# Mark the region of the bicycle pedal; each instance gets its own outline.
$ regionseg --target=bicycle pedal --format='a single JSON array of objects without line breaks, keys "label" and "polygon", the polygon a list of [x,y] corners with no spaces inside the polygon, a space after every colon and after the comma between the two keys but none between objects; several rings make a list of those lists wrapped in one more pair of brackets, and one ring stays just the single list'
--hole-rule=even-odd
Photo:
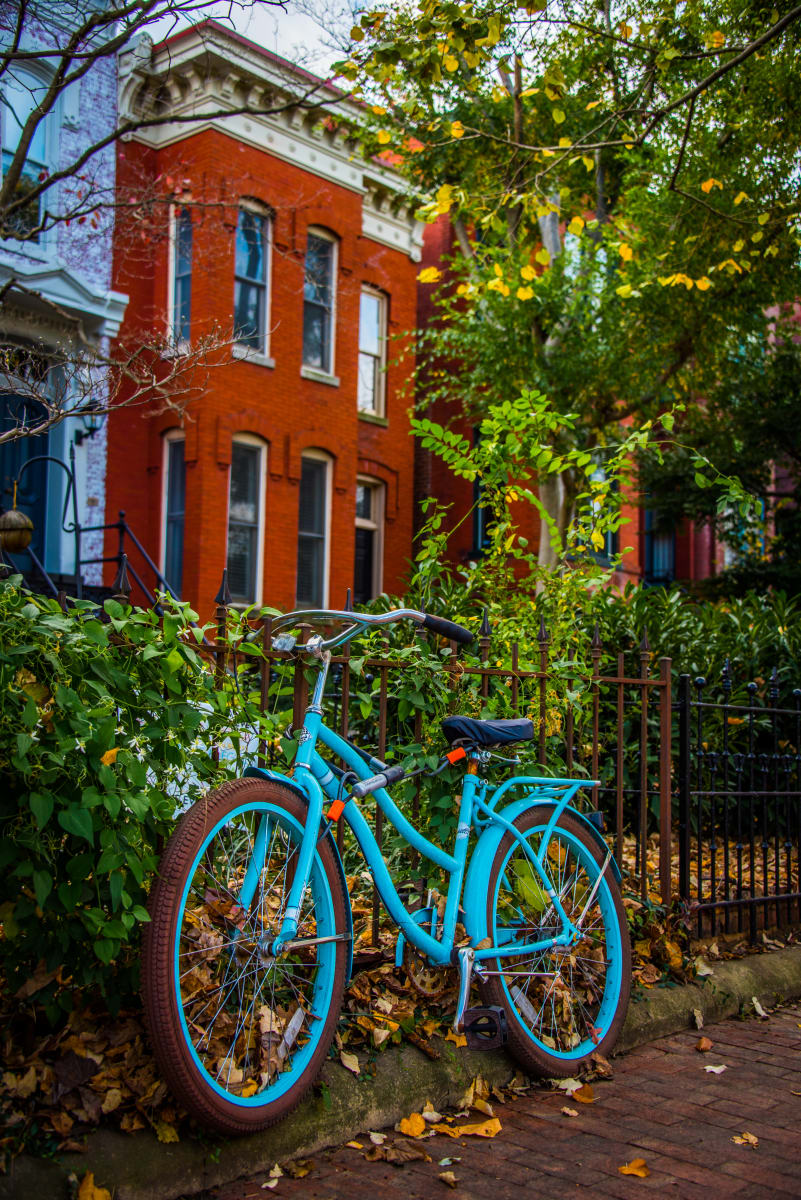
[{"label": "bicycle pedal", "polygon": [[506,1014],[501,1006],[471,1007],[465,1011],[463,1028],[468,1048],[475,1050],[487,1050],[499,1048],[506,1044],[508,1036]]}]

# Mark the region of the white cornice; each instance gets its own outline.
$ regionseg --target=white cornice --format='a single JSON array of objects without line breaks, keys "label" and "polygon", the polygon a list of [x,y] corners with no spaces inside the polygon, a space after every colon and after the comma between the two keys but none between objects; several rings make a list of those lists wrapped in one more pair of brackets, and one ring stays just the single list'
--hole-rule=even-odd
[{"label": "white cornice", "polygon": [[33,294],[30,301],[32,309],[42,308],[50,320],[57,320],[59,311],[84,321],[88,333],[98,337],[114,337],[118,333],[128,301],[128,296],[111,290],[99,291],[93,289],[73,271],[62,264],[53,265],[14,263],[0,261],[0,284],[16,278],[24,287],[27,295]]},{"label": "white cornice", "polygon": [[[120,57],[120,117],[136,116],[155,111],[179,117],[218,110],[231,112],[205,121],[171,121],[136,131],[132,137],[158,150],[211,128],[362,196],[363,236],[387,245],[419,262],[423,231],[409,208],[405,184],[400,174],[387,165],[362,159],[356,139],[343,126],[326,128],[325,117],[351,122],[359,120],[361,109],[329,85],[216,26],[207,26],[169,44],[169,54],[161,47],[154,49],[144,40]],[[246,104],[256,106],[288,104],[286,111],[268,116],[253,112],[237,113],[233,110]],[[312,98],[324,100],[324,107],[310,110],[303,101]]]}]

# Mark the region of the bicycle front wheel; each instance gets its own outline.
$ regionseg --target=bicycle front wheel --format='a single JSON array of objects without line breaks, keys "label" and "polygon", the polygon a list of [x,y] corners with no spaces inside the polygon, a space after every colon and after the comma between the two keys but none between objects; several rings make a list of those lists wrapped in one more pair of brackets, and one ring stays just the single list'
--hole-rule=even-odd
[{"label": "bicycle front wheel", "polygon": [[[482,989],[487,1002],[506,1009],[510,1051],[527,1070],[550,1076],[569,1076],[586,1064],[594,1050],[606,1055],[615,1042],[626,1015],[631,985],[631,950],[622,898],[609,866],[602,874],[604,855],[580,821],[564,812],[552,833],[542,864],[568,917],[581,928],[581,939],[571,947],[553,946],[517,957],[513,954],[485,961],[487,977]],[[488,928],[495,945],[528,944],[556,937],[561,931],[561,923],[536,870],[519,842],[507,833],[496,852],[490,873],[488,903]],[[514,821],[533,853],[539,850],[553,806],[530,808]]]},{"label": "bicycle front wheel", "polygon": [[347,954],[346,897],[334,853],[326,840],[319,843],[299,917],[296,949],[275,959],[268,951],[283,922],[307,815],[306,802],[291,789],[276,782],[253,778],[230,782],[195,805],[182,818],[165,852],[149,904],[151,923],[146,927],[143,951],[143,998],[156,1059],[175,1097],[202,1123],[225,1133],[239,1134],[264,1129],[290,1112],[314,1083],[332,1041],[341,1005]]}]

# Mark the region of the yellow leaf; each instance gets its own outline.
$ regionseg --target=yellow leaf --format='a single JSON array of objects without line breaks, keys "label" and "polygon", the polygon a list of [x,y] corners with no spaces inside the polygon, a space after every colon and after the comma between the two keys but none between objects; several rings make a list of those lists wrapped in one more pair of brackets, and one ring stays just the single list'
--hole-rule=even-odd
[{"label": "yellow leaf", "polygon": [[454,1138],[465,1136],[474,1136],[488,1138],[495,1138],[502,1128],[499,1118],[493,1118],[480,1123],[471,1123],[458,1126],[451,1126],[443,1124],[437,1124],[430,1127],[436,1132],[445,1133]]},{"label": "yellow leaf", "polygon": [[458,1179],[452,1171],[447,1171],[439,1173],[438,1178],[444,1183],[451,1188],[456,1188],[458,1184]]},{"label": "yellow leaf", "polygon": [[546,266],[550,263],[551,259],[549,251],[545,247],[541,247],[537,252],[535,256],[536,261],[542,265]]},{"label": "yellow leaf", "polygon": [[588,172],[592,172],[595,168],[595,164],[593,159],[588,156],[582,156],[582,161],[585,167]]},{"label": "yellow leaf", "polygon": [[360,42],[364,39],[365,35],[364,30],[360,26],[356,25],[350,30],[350,36],[353,41]]},{"label": "yellow leaf", "polygon": [[707,194],[711,191],[714,186],[722,189],[722,184],[717,180],[713,178],[709,178],[701,184],[701,190]]},{"label": "yellow leaf", "polygon": [[361,1150],[364,1148],[362,1143],[355,1140],[353,1140],[346,1143],[347,1147],[356,1149]]},{"label": "yellow leaf", "polygon": [[426,1121],[420,1113],[413,1112],[409,1117],[401,1119],[397,1127],[399,1132],[409,1137],[418,1138],[427,1131]]},{"label": "yellow leaf", "polygon": [[93,1173],[88,1171],[84,1176],[78,1189],[77,1200],[111,1200],[111,1193],[106,1189],[95,1185]]},{"label": "yellow leaf", "polygon": [[616,288],[616,294],[623,298],[628,298],[632,293],[632,285],[628,284],[624,284]]},{"label": "yellow leaf", "polygon": [[176,1129],[171,1123],[165,1120],[159,1120],[155,1122],[154,1127],[158,1140],[163,1143],[176,1143],[180,1140]]},{"label": "yellow leaf", "polygon": [[565,1105],[560,1111],[565,1116],[573,1118],[579,1115],[578,1111]]},{"label": "yellow leaf", "polygon": [[650,1171],[646,1164],[645,1160],[641,1158],[637,1158],[628,1163],[618,1167],[619,1172],[625,1175],[634,1176],[640,1178],[646,1178],[650,1175]]},{"label": "yellow leaf", "polygon": [[450,132],[452,138],[457,139],[461,138],[464,133],[464,127],[460,121],[454,121],[451,125]]},{"label": "yellow leaf", "polygon": [[766,213],[758,215],[757,221],[760,226],[764,225],[768,222],[770,214]]},{"label": "yellow leaf", "polygon": [[630,261],[633,256],[633,250],[627,243],[621,243],[619,247],[619,253],[621,258],[625,261]]},{"label": "yellow leaf", "polygon": [[114,763],[119,753],[119,747],[115,747],[108,750],[101,756],[100,761],[103,765],[110,765]]},{"label": "yellow leaf", "polygon": [[340,1052],[340,1062],[346,1069],[355,1075],[360,1075],[360,1068],[358,1059],[356,1055],[344,1050]]},{"label": "yellow leaf", "polygon": [[387,110],[384,106],[378,105],[372,105],[371,111],[376,115],[382,115],[386,114]]},{"label": "yellow leaf", "polygon": [[734,205],[737,206],[749,198],[744,191],[740,191],[737,195],[734,200]]},{"label": "yellow leaf", "polygon": [[744,1132],[740,1135],[735,1135],[732,1139],[733,1142],[740,1145],[746,1145],[752,1148],[756,1148],[758,1144],[758,1138],[754,1135],[748,1132]]},{"label": "yellow leaf", "polygon": [[760,230],[751,235],[751,242],[757,243],[762,240],[764,235],[762,231]]},{"label": "yellow leaf", "polygon": [[536,276],[536,272],[533,267],[527,264],[521,270],[521,276],[524,280],[529,281],[533,280]]},{"label": "yellow leaf", "polygon": [[486,289],[496,291],[505,297],[509,296],[510,292],[509,286],[500,279],[494,278],[489,281]]},{"label": "yellow leaf", "polygon": [[603,100],[590,101],[586,106],[585,111],[590,111],[601,104]]},{"label": "yellow leaf", "polygon": [[725,35],[719,30],[713,32],[709,38],[709,42],[712,48],[719,49],[725,44]]},{"label": "yellow leaf", "polygon": [[559,140],[559,147],[564,148],[568,147],[572,144],[570,138],[566,136],[562,136]]},{"label": "yellow leaf", "polygon": [[456,57],[452,55],[446,55],[444,59],[444,65],[447,71],[454,72],[458,69],[458,61]]},{"label": "yellow leaf", "polygon": [[568,225],[568,232],[578,237],[582,232],[585,224],[583,219],[578,216],[574,216]]},{"label": "yellow leaf", "polygon": [[445,1041],[453,1042],[458,1047],[465,1047],[467,1044],[467,1040],[464,1034],[457,1034],[450,1030],[449,1029],[445,1036]]},{"label": "yellow leaf", "polygon": [[493,264],[493,272],[497,278],[503,278],[503,271],[499,264]]},{"label": "yellow leaf", "polygon": [[553,119],[556,124],[560,124],[564,122],[565,118],[565,114],[562,110],[558,108],[554,108],[552,111],[552,115]]},{"label": "yellow leaf", "polygon": [[695,281],[695,285],[698,290],[702,291],[706,291],[712,286],[711,282],[708,277],[705,276]]},{"label": "yellow leaf", "polygon": [[535,291],[529,286],[518,287],[516,294],[518,299],[525,300],[531,299]]},{"label": "yellow leaf", "polygon": [[377,135],[377,139],[380,145],[384,145],[388,144],[391,140],[391,136],[389,132],[385,130],[380,130]]},{"label": "yellow leaf", "polygon": [[420,283],[433,283],[439,281],[441,273],[437,267],[426,267],[420,271],[417,278]]},{"label": "yellow leaf", "polygon": [[258,1084],[256,1080],[252,1080],[241,1090],[240,1097],[247,1098],[256,1094],[258,1088]]},{"label": "yellow leaf", "polygon": [[743,240],[741,239],[734,243],[732,248],[734,252],[739,252],[743,249],[745,244]]},{"label": "yellow leaf", "polygon": [[479,54],[465,50],[464,54],[464,58],[467,64],[471,69],[475,69],[479,64],[481,60]]},{"label": "yellow leaf", "polygon": [[391,1031],[388,1029],[382,1029],[376,1028],[372,1030],[372,1036],[373,1042],[376,1047],[380,1046],[385,1040],[391,1036]]},{"label": "yellow leaf", "polygon": [[[586,1104],[593,1103],[595,1098],[591,1084],[585,1084],[570,1093],[570,1098]],[[603,535],[599,534],[599,531],[595,530],[592,535],[593,543],[597,549],[602,548],[604,540]],[[601,545],[599,546],[596,539],[600,535]]]}]

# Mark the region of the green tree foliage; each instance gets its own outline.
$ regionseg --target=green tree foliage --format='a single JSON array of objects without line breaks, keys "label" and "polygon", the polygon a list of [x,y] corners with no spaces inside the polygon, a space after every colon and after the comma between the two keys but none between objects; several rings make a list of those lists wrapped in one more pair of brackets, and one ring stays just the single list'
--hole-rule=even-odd
[{"label": "green tree foliage", "polygon": [[[800,293],[798,179],[801,120],[798,79],[801,10],[730,0],[716,4],[652,2],[582,5],[535,0],[528,8],[499,0],[415,0],[410,4],[367,13],[353,32],[353,53],[344,70],[362,89],[372,117],[366,143],[369,152],[393,151],[420,194],[423,218],[449,217],[456,239],[451,272],[425,268],[420,279],[437,285],[439,320],[419,342],[426,401],[455,401],[470,416],[484,412],[488,401],[514,400],[525,389],[547,393],[558,412],[577,415],[572,427],[556,432],[551,447],[598,453],[621,439],[621,424],[644,422],[678,401],[690,412],[711,397],[732,394],[747,358],[765,343],[767,305],[791,301]],[[539,494],[557,527],[567,528],[582,478],[569,470],[539,481]],[[539,562],[553,563],[553,551],[543,538]]]}]

